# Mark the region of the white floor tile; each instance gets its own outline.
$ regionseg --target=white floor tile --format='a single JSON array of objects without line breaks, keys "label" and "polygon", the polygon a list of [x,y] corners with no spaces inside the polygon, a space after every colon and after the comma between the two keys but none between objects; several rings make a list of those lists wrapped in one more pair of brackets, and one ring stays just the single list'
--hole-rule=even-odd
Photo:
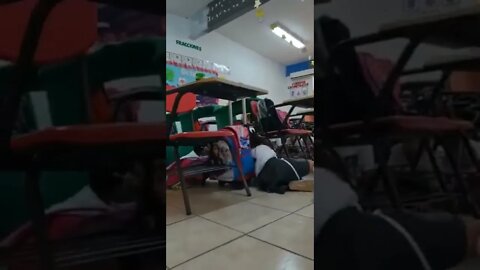
[{"label": "white floor tile", "polygon": [[226,207],[219,210],[208,213],[202,216],[208,219],[242,232],[247,233],[289,214],[290,213],[246,202],[241,203]]},{"label": "white floor tile", "polygon": [[310,192],[287,192],[284,194],[279,194],[269,193],[264,196],[262,196],[248,201],[250,202],[269,207],[289,212],[294,212],[308,205],[313,203],[313,194]]},{"label": "white floor tile", "polygon": [[168,226],[167,227],[167,266],[171,268],[194,257],[199,255],[223,244],[237,237],[241,236],[242,234],[222,226],[199,217],[193,217]]},{"label": "white floor tile", "polygon": [[238,270],[246,270],[244,269],[254,270],[313,270],[314,265],[312,261],[250,237],[245,236],[230,243],[194,259],[173,269],[176,270],[193,270],[208,269],[215,270],[219,269]]},{"label": "white floor tile", "polygon": [[250,235],[257,238],[272,244],[302,255],[312,259],[313,261],[314,253],[314,219],[295,214],[292,214],[249,234]]}]

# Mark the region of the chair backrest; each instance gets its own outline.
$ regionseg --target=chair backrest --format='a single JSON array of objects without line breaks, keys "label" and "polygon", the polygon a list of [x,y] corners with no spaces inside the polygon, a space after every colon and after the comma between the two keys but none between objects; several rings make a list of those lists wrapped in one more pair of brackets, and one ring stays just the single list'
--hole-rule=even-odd
[{"label": "chair backrest", "polygon": [[324,109],[320,109],[318,120],[325,122],[324,125],[353,121],[362,120],[381,115],[391,114],[391,111],[385,111],[389,106],[383,105],[381,100],[377,99],[376,94],[365,77],[365,70],[354,47],[350,46],[336,47],[343,41],[350,39],[350,32],[347,26],[339,20],[324,16],[316,20],[316,27],[321,29],[316,32],[315,43],[316,51],[320,51],[324,59],[317,64],[320,65],[319,74],[323,74],[318,89],[323,92],[318,100],[322,103],[317,106]]},{"label": "chair backrest", "polygon": [[9,78],[8,87],[1,99],[0,114],[0,151],[7,152],[10,146],[9,142],[13,132],[23,94],[28,90],[30,82],[34,80],[34,65],[50,63],[67,59],[75,56],[84,54],[96,40],[97,32],[97,6],[93,3],[81,0],[68,0],[64,2],[48,1],[26,0],[14,2],[0,6],[0,38],[2,42],[0,49],[0,58],[15,63],[16,67],[13,77]]},{"label": "chair backrest", "polygon": [[[358,52],[358,60],[361,66],[363,76],[366,80],[370,88],[374,93],[378,97],[385,83],[393,69],[395,64],[389,59],[377,57],[372,54],[364,52]],[[400,106],[401,85],[398,81],[394,86],[393,93],[393,98],[392,105],[396,106]]]},{"label": "chair backrest", "polygon": [[[180,101],[177,109],[177,113],[183,113],[192,111],[196,106],[197,105],[196,100],[196,95],[191,93],[186,93],[188,94],[183,95]],[[168,112],[172,112],[173,108],[174,102],[177,96],[177,94],[171,94],[166,96],[166,111]],[[174,89],[173,87],[167,85],[167,91]]]},{"label": "chair backrest", "polygon": [[259,115],[258,102],[254,100],[250,102],[251,111],[253,116],[254,116],[256,120],[257,119],[259,118]]},{"label": "chair backrest", "polygon": [[[107,45],[81,58],[77,58],[57,65],[52,65],[40,71],[40,77],[44,87],[49,93],[53,125],[62,125],[76,124],[82,122],[89,122],[93,119],[99,122],[111,121],[113,117],[113,107],[104,90],[105,83],[127,78],[150,76],[160,76],[159,83],[164,80],[161,75],[164,71],[165,61],[165,42],[163,38],[143,38],[126,41],[119,44]],[[63,116],[67,111],[72,115],[67,118]],[[88,95],[86,102],[80,100]],[[90,102],[89,108],[83,103]],[[89,109],[90,115],[86,115]]]},{"label": "chair backrest", "polygon": [[119,91],[112,88],[102,89],[90,91],[91,94],[90,99],[92,113],[91,118],[91,123],[108,123],[120,121],[123,122],[138,122],[139,118],[140,102],[138,101],[130,100],[123,102],[120,105],[119,101],[112,101],[109,97]]},{"label": "chair backrest", "polygon": [[[83,55],[97,39],[97,5],[89,1],[81,0],[65,0],[56,6],[51,12],[44,26],[37,51],[35,55],[35,62],[41,64],[64,60],[76,55]],[[10,4],[0,6],[0,38],[2,41],[0,48],[0,59],[7,60],[12,62],[16,61],[19,54],[22,40],[33,8],[38,0],[23,0]]]}]

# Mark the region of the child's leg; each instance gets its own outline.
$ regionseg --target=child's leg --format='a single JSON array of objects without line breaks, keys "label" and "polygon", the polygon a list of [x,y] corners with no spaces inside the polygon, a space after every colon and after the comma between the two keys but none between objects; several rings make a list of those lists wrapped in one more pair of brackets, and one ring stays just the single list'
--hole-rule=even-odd
[{"label": "child's leg", "polygon": [[[301,178],[309,174],[312,174],[314,170],[314,162],[311,160],[304,160],[288,159],[288,160],[292,165],[295,169]],[[299,180],[290,181],[288,185],[289,185],[289,189],[293,191],[298,191],[313,192],[314,187],[314,183],[313,179],[303,179],[305,180],[297,179]]]},{"label": "child's leg", "polygon": [[289,183],[289,189],[293,191],[300,191],[309,192],[313,192],[314,188],[314,180],[312,179],[308,179],[304,180],[300,180],[292,181]]},{"label": "child's leg", "polygon": [[291,179],[294,180],[301,180],[301,178],[311,173],[313,173],[313,161],[305,159],[299,159],[285,158],[286,162],[287,161],[293,166],[299,177],[299,179]]},{"label": "child's leg", "polygon": [[312,160],[307,160],[307,161],[309,165],[309,174],[312,174],[314,171],[314,161]]}]

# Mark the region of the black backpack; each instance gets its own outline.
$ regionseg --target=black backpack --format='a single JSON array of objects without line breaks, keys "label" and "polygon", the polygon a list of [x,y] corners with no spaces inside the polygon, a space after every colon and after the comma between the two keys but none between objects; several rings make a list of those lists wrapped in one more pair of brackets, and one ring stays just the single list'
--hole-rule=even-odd
[{"label": "black backpack", "polygon": [[279,117],[273,101],[267,98],[263,99],[258,102],[260,115],[260,123],[264,132],[274,131],[283,129],[284,127],[282,121]]}]

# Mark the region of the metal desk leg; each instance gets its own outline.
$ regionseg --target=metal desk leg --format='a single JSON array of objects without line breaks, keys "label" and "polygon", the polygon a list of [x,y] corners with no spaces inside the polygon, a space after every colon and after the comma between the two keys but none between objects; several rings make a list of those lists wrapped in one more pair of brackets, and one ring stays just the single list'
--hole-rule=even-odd
[{"label": "metal desk leg", "polygon": [[468,137],[464,135],[462,135],[461,138],[469,156],[470,160],[477,171],[477,173],[480,173],[480,165],[479,160],[474,148],[472,146],[470,142]]},{"label": "metal desk leg", "polygon": [[464,197],[463,198],[468,205],[471,209],[473,214],[477,219],[480,215],[480,210],[477,204],[475,199],[470,192],[468,183],[464,177],[459,167],[458,162],[451,150],[446,144],[445,140],[443,138],[439,138],[440,143],[444,150],[449,163],[453,171],[453,175],[457,183],[455,183]]},{"label": "metal desk leg", "polygon": [[229,101],[228,103],[228,107],[229,119],[230,125],[233,125],[234,121],[232,120],[234,119],[233,116],[233,108],[232,101]]},{"label": "metal desk leg", "polygon": [[243,184],[244,188],[246,192],[247,196],[251,196],[251,192],[248,185],[246,180],[245,177],[242,164],[241,161],[241,149],[239,148],[237,149],[232,149],[234,153],[236,166],[239,171],[241,180]]},{"label": "metal desk leg", "polygon": [[186,188],[184,176],[182,170],[180,166],[181,162],[179,154],[179,146],[175,144],[174,149],[175,156],[177,171],[177,175],[179,178],[182,191],[186,213],[187,215],[191,215],[191,208],[189,199],[188,194]]},{"label": "metal desk leg", "polygon": [[48,227],[43,204],[42,196],[39,183],[41,174],[37,168],[31,168],[26,172],[25,179],[25,187],[27,203],[31,213],[33,227],[35,234],[38,251],[40,267],[39,269],[46,270],[54,270],[54,260],[52,251],[48,241]]},{"label": "metal desk leg", "polygon": [[297,106],[291,106],[291,107],[286,116],[283,122],[283,126],[286,128],[288,123],[288,120],[293,111],[296,107]]},{"label": "metal desk leg", "polygon": [[247,113],[246,98],[243,98],[242,101],[242,109],[243,119],[243,123],[244,125],[248,124],[247,117]]},{"label": "metal desk leg", "polygon": [[380,97],[390,105],[393,98],[393,90],[396,83],[401,75],[404,68],[420,43],[421,39],[420,38],[416,39],[411,39],[402,52],[395,65],[393,69],[389,75],[380,92]]}]

